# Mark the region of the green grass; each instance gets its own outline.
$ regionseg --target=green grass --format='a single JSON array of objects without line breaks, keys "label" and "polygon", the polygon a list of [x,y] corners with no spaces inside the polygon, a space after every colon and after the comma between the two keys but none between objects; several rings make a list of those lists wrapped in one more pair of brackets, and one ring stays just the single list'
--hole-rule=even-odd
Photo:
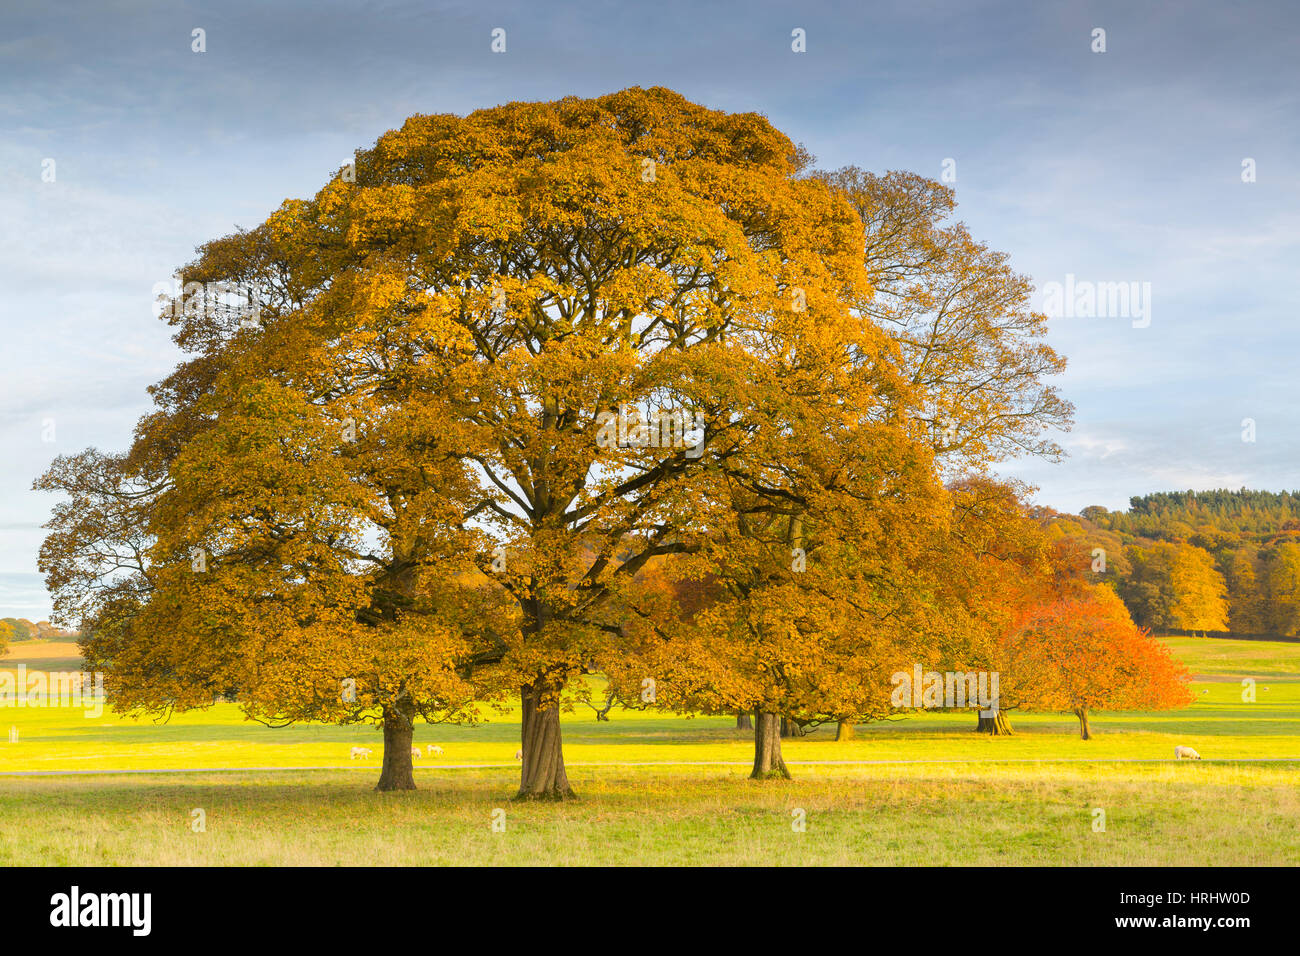
[{"label": "green grass", "polygon": [[[418,726],[417,743],[440,743],[444,756],[418,762],[416,793],[375,794],[380,738],[374,728],[307,725],[275,730],[245,720],[232,704],[158,723],[108,713],[92,718],[70,708],[0,708],[0,772],[91,771],[77,776],[0,776],[0,864],[495,864],[651,863],[666,864],[1083,864],[1087,865],[1296,864],[1300,853],[1300,644],[1170,638],[1168,642],[1196,676],[1197,702],[1181,712],[1096,714],[1093,741],[1080,741],[1071,715],[1012,713],[1016,736],[996,739],[972,733],[973,715],[938,713],[861,726],[856,740],[836,743],[832,726],[783,745],[795,781],[758,783],[746,780],[753,742],[731,719],[617,711],[601,723],[584,707],[564,716],[565,755],[580,802],[562,806],[521,806],[507,802],[517,783],[518,714],[492,714],[478,727]],[[3,664],[72,671],[78,666],[73,645],[14,645]],[[121,775],[113,770],[332,767],[328,770]],[[1172,762],[1174,744],[1191,744],[1207,759],[1200,762]],[[374,747],[377,759],[366,763],[347,759],[356,743]],[[1255,677],[1257,702],[1243,703],[1239,678]],[[489,816],[495,807],[506,810],[507,832],[492,833]],[[190,810],[204,808],[207,832],[190,832]],[[798,807],[807,812],[807,831],[793,832],[790,813]],[[1093,810],[1106,810],[1106,832],[1093,832]],[[18,743],[6,743],[10,726],[18,727]]]},{"label": "green grass", "polygon": [[[583,798],[569,805],[515,805],[506,800],[513,778],[508,770],[419,771],[420,791],[377,795],[360,781],[328,770],[286,775],[254,774],[22,779],[0,785],[0,864],[323,865],[813,864],[1280,865],[1300,863],[1300,774],[1295,765],[1095,764],[990,765],[892,765],[874,768],[831,768],[787,782],[749,782],[740,769],[577,769],[571,775]],[[194,808],[205,811],[205,832],[189,829]],[[792,830],[792,810],[805,812],[806,833]],[[1093,831],[1094,809],[1106,811],[1105,832]],[[491,831],[493,811],[504,811],[505,832]]]},{"label": "green grass", "polygon": [[1231,640],[1168,636],[1161,639],[1192,671],[1194,675],[1205,677],[1225,677],[1238,680],[1243,677],[1300,680],[1300,643],[1264,641]]}]

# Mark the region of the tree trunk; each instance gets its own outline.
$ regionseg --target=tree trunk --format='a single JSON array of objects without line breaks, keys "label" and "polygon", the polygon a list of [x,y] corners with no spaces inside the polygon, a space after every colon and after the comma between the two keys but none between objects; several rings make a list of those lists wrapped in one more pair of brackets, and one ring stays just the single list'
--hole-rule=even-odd
[{"label": "tree trunk", "polygon": [[547,687],[536,685],[525,685],[522,689],[523,714],[522,719],[522,757],[521,784],[515,800],[563,800],[577,797],[568,782],[563,759],[559,709],[558,692],[552,691],[550,700],[544,703]]},{"label": "tree trunk", "polygon": [[854,724],[850,721],[840,720],[837,725],[835,741],[841,741],[853,739],[855,735],[855,729]]},{"label": "tree trunk", "polygon": [[785,717],[780,717],[780,736],[785,738],[804,737],[805,733],[804,729],[800,726],[796,722]]},{"label": "tree trunk", "polygon": [[763,780],[774,778],[790,779],[790,774],[781,756],[781,736],[779,730],[779,718],[775,714],[758,711],[754,714],[755,756],[751,779]]},{"label": "tree trunk", "polygon": [[383,759],[380,778],[376,787],[377,791],[415,790],[412,753],[414,711],[407,699],[400,699],[395,706],[384,706],[383,711]]},{"label": "tree trunk", "polygon": [[1089,740],[1091,737],[1087,709],[1077,708],[1074,712],[1078,718],[1080,723],[1080,735],[1082,740]]},{"label": "tree trunk", "polygon": [[980,714],[975,732],[993,735],[1012,735],[1014,732],[1006,717],[1006,712],[1002,710],[997,710],[992,717],[986,717]]},{"label": "tree trunk", "polygon": [[753,725],[750,716],[747,712],[739,712],[736,718],[736,730],[753,730]]}]

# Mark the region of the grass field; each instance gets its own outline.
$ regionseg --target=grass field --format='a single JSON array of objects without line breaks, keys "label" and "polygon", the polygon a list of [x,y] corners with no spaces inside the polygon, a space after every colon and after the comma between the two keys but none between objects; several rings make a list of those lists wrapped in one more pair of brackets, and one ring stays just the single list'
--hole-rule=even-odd
[{"label": "grass field", "polygon": [[[565,757],[581,801],[563,806],[520,806],[507,802],[517,783],[518,715],[490,713],[478,727],[418,726],[416,742],[442,745],[442,757],[418,761],[416,793],[374,794],[379,763],[348,760],[352,745],[380,746],[379,733],[370,727],[300,726],[275,730],[244,720],[233,704],[178,717],[163,725],[106,712],[93,718],[71,708],[0,708],[0,864],[605,864],[874,864],[1293,865],[1300,862],[1300,645],[1169,637],[1168,642],[1196,675],[1197,702],[1185,710],[1151,714],[1097,714],[1093,741],[1080,741],[1072,716],[1011,714],[1016,736],[996,739],[972,733],[970,713],[932,714],[859,727],[856,740],[836,743],[831,727],[783,745],[795,781],[757,783],[746,780],[753,742],[731,719],[620,712],[599,723],[587,708],[565,715]],[[75,644],[19,643],[0,663],[6,669],[76,670]],[[1171,752],[1179,742],[1197,747],[1204,761],[1175,763]],[[1256,703],[1242,702],[1241,677],[1256,679]],[[204,811],[206,830],[196,834],[189,826],[195,809]],[[493,810],[505,811],[506,832],[491,830]],[[1105,811],[1105,831],[1094,830],[1095,810]],[[795,811],[805,814],[806,831],[794,830]]]}]

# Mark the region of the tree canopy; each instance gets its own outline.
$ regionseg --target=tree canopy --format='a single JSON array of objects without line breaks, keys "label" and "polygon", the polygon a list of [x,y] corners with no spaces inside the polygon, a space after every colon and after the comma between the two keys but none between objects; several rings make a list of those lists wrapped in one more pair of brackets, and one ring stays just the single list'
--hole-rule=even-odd
[{"label": "tree canopy", "polygon": [[[1046,380],[1064,364],[1042,341],[1046,318],[1028,307],[1030,285],[950,217],[952,192],[919,176],[813,171],[810,156],[759,114],[714,111],[657,88],[412,118],[358,154],[310,199],[288,200],[261,225],[203,245],[162,311],[187,359],[151,391],[155,403],[123,455],[90,450],[56,460],[37,486],[63,493],[40,558],[61,619],[80,623],[87,660],[105,671],[116,703],[159,714],[234,698],[257,720],[379,721],[386,737],[381,789],[413,787],[409,750],[415,719],[474,721],[480,705],[522,699],[520,799],[571,796],[560,737],[560,695],[588,693],[580,678],[597,669],[629,682],[651,667],[674,696],[805,721],[878,716],[880,678],[901,659],[935,651],[973,658],[1001,619],[976,567],[1004,551],[986,521],[996,511],[1009,529],[1025,519],[1014,491],[979,492],[991,464],[1011,454],[1057,455],[1048,431],[1068,425],[1070,409]],[[707,608],[649,610],[693,579],[712,588]]]}]

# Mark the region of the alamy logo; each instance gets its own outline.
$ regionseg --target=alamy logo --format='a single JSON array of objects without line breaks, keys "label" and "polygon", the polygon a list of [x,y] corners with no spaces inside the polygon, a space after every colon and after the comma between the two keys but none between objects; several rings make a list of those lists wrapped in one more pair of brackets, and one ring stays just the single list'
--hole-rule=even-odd
[{"label": "alamy logo", "polygon": [[1151,283],[1134,281],[1106,282],[1078,281],[1073,274],[1067,274],[1063,283],[1053,281],[1045,284],[1042,289],[1043,309],[1049,318],[1129,318],[1133,328],[1147,328],[1151,321]]},{"label": "alamy logo", "polygon": [[697,459],[703,454],[705,439],[705,423],[702,413],[677,410],[643,410],[631,405],[624,405],[617,411],[602,411],[597,416],[596,423],[598,427],[596,439],[598,448],[683,448],[687,458]]},{"label": "alamy logo", "polygon": [[130,927],[136,937],[149,936],[151,929],[151,893],[81,893],[78,886],[73,885],[69,893],[56,893],[51,898],[50,925],[56,927]]},{"label": "alamy logo", "polygon": [[978,706],[983,717],[994,717],[998,711],[999,697],[999,672],[924,672],[921,664],[915,664],[912,673],[896,672],[890,680],[895,685],[890,704],[897,708],[962,708]]},{"label": "alamy logo", "polygon": [[159,317],[178,320],[202,316],[223,317],[234,326],[243,329],[260,329],[261,307],[252,287],[228,281],[194,282],[182,283],[178,277],[170,282],[154,283],[152,290],[154,301],[159,303]]},{"label": "alamy logo", "polygon": [[28,674],[25,663],[16,667],[16,673],[0,672],[0,707],[35,708],[82,708],[88,720],[102,716],[104,701],[104,676],[102,672],[48,672],[38,671]]}]

